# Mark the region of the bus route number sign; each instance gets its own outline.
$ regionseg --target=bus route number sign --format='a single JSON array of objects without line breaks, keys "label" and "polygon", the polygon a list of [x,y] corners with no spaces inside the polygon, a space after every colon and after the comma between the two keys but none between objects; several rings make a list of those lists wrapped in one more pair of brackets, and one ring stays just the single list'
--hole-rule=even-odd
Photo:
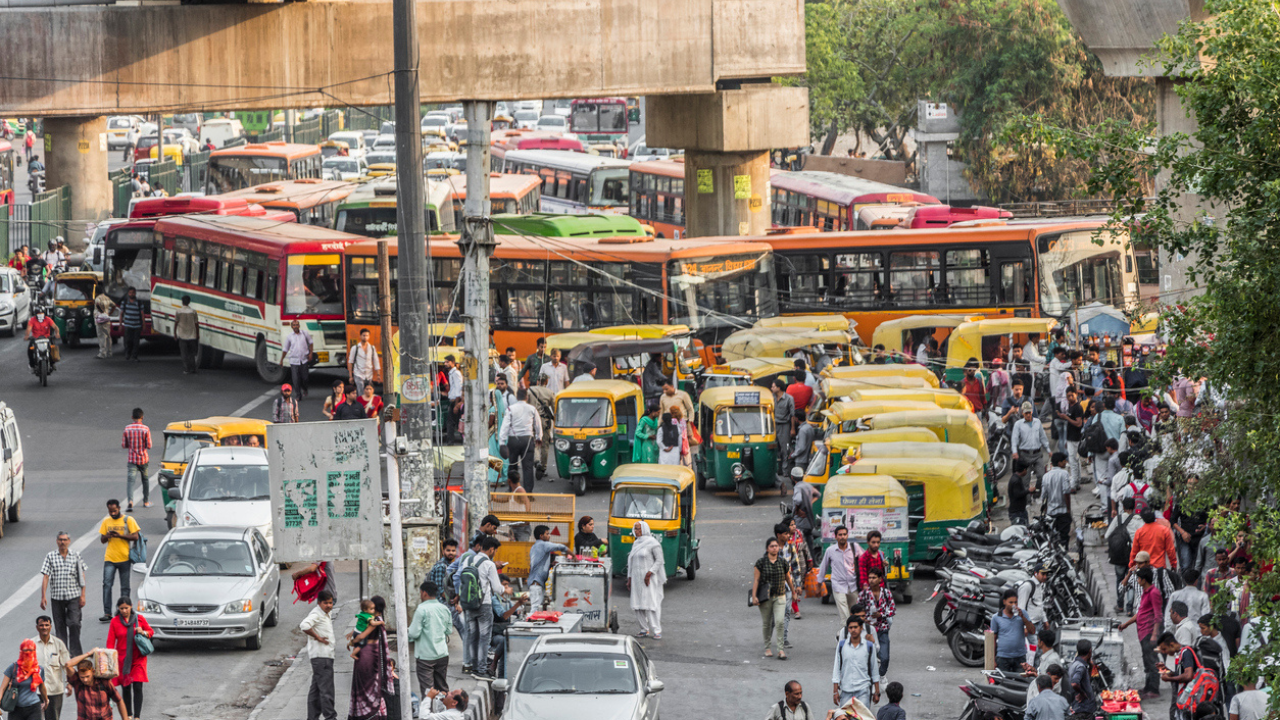
[{"label": "bus route number sign", "polygon": [[402,401],[406,403],[424,403],[428,399],[430,388],[430,382],[428,377],[421,375],[412,375],[405,378],[401,386],[401,393]]}]

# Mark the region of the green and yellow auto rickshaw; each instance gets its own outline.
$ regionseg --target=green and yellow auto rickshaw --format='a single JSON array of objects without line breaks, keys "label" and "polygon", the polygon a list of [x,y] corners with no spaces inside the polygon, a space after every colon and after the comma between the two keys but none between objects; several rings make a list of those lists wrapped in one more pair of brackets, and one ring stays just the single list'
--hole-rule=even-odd
[{"label": "green and yellow auto rickshaw", "polygon": [[712,366],[703,375],[703,388],[710,388],[726,386],[755,386],[769,388],[775,378],[794,373],[794,361],[783,357],[764,357],[762,358],[744,358]]},{"label": "green and yellow auto rickshaw", "polygon": [[727,386],[705,390],[700,396],[697,425],[703,441],[695,459],[698,475],[707,490],[725,490],[736,489],[742,502],[748,505],[754,503],[757,488],[771,488],[777,485],[777,446],[773,415],[774,397],[764,388]]},{"label": "green and yellow auto rickshaw", "polygon": [[903,603],[911,603],[910,582],[913,572],[910,560],[909,503],[908,492],[894,477],[882,474],[848,474],[831,477],[821,503],[821,533],[823,549],[835,542],[835,529],[842,526],[848,528],[850,539],[863,544],[868,533],[873,530],[881,533],[880,550],[886,558],[886,582],[891,590],[897,592]]},{"label": "green and yellow auto rickshaw", "polygon": [[49,296],[52,307],[50,312],[62,338],[63,344],[73,348],[79,346],[81,338],[94,338],[96,333],[93,302],[101,287],[104,275],[100,272],[88,271],[68,271],[54,276]]},{"label": "green and yellow auto rickshaw", "polygon": [[862,388],[849,391],[845,397],[850,401],[920,401],[932,403],[942,408],[972,411],[972,403],[964,396],[953,389],[913,388]]},{"label": "green and yellow auto rickshaw", "polygon": [[940,383],[936,375],[931,371],[923,366],[916,364],[871,364],[867,365],[829,367],[823,370],[822,374],[826,377],[837,379],[862,380],[871,378],[890,377],[911,377],[918,378],[934,388],[940,387]]},{"label": "green and yellow auto rickshaw", "polygon": [[887,354],[908,363],[915,363],[916,347],[931,335],[941,343],[946,341],[946,334],[963,323],[982,319],[982,315],[922,314],[908,316],[885,321],[875,328],[871,341],[872,346],[883,345]]},{"label": "green and yellow auto rickshaw", "polygon": [[985,519],[985,496],[981,472],[971,462],[961,459],[922,457],[918,458],[862,458],[843,470],[842,475],[892,475],[906,489],[909,501],[908,517],[921,519],[912,522],[909,560],[914,561],[933,561],[948,536],[947,528],[966,525],[975,519]]},{"label": "green and yellow auto rickshaw", "polygon": [[[696,399],[697,385],[694,367],[687,362],[685,355],[687,344],[679,338],[667,337],[641,338],[585,333],[597,337],[596,341],[585,341],[574,346],[565,357],[571,368],[577,368],[588,364],[597,368],[596,379],[619,379],[642,383],[644,370],[653,357],[659,358],[664,380],[673,380],[677,388],[686,392]],[[661,390],[661,384],[648,389],[652,401]]]},{"label": "green and yellow auto rickshaw", "polygon": [[700,565],[698,558],[699,541],[696,531],[696,485],[694,471],[680,465],[627,464],[618,468],[613,477],[608,524],[608,544],[612,575],[617,576],[626,575],[629,553],[634,540],[634,526],[637,521],[644,521],[662,545],[667,577],[673,577],[682,569],[689,580],[694,580]]},{"label": "green and yellow auto rickshaw", "polygon": [[582,496],[590,484],[608,480],[619,466],[630,462],[635,432],[639,422],[643,397],[639,386],[633,383],[614,380],[593,380],[574,383],[555,396],[555,412],[554,447],[557,470],[561,477],[568,478],[575,494]]},{"label": "green and yellow auto rickshaw", "polygon": [[991,471],[991,459],[984,430],[980,421],[974,413],[961,410],[940,409],[938,410],[896,412],[873,416],[854,422],[857,429],[884,429],[910,426],[927,428],[935,433],[942,442],[968,445],[976,450],[983,464],[983,473],[986,479],[985,496],[990,499],[995,493],[995,479]]},{"label": "green and yellow auto rickshaw", "polygon": [[719,349],[720,356],[726,361],[755,357],[793,357],[799,354],[805,359],[809,367],[822,367],[827,364],[834,366],[852,366],[863,362],[856,335],[845,330],[817,330],[803,328],[776,327],[740,330],[725,338]]},{"label": "green and yellow auto rickshaw", "polygon": [[814,503],[812,516],[819,517],[827,481],[839,473],[840,468],[857,460],[857,450],[865,443],[892,443],[905,442],[942,444],[941,440],[930,429],[914,427],[902,427],[885,430],[877,430],[852,433],[842,433],[832,429],[820,440],[815,443],[809,464],[805,470],[804,480],[815,487],[819,494]]},{"label": "green and yellow auto rickshaw", "polygon": [[167,425],[163,433],[164,441],[163,452],[157,482],[160,487],[168,527],[173,528],[176,524],[176,501],[169,498],[168,490],[177,485],[185,470],[187,464],[196,451],[203,447],[240,445],[254,447],[266,447],[266,429],[270,422],[252,418],[214,416],[195,420],[171,422]]},{"label": "green and yellow auto rickshaw", "polygon": [[1028,318],[1007,317],[980,320],[961,324],[954,329],[948,339],[945,378],[949,383],[958,384],[964,380],[964,367],[970,359],[978,360],[984,366],[996,357],[1002,357],[1007,364],[1011,358],[1011,348],[1017,344],[1025,344],[1031,334],[1036,334],[1042,339],[1046,339],[1058,323],[1053,318]]}]

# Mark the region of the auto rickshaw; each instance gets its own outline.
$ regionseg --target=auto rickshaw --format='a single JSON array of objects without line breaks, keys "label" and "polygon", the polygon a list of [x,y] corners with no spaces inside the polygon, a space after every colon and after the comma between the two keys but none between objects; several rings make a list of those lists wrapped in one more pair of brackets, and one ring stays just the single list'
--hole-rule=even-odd
[{"label": "auto rickshaw", "polygon": [[367,169],[367,177],[372,178],[387,177],[395,174],[396,170],[396,163],[375,163],[369,165]]},{"label": "auto rickshaw", "polygon": [[823,331],[832,330],[846,331],[852,334],[856,332],[857,322],[840,313],[829,313],[825,314],[791,315],[769,317],[758,320],[752,325],[754,329],[774,330],[779,329],[799,329]]},{"label": "auto rickshaw", "polygon": [[887,376],[877,376],[863,377],[859,376],[855,378],[836,378],[824,377],[819,380],[824,396],[835,398],[846,397],[852,392],[863,389],[914,389],[935,390],[935,386],[918,377]]},{"label": "auto rickshaw", "polygon": [[609,480],[619,466],[630,462],[635,432],[639,422],[643,400],[641,388],[633,383],[614,380],[593,380],[574,383],[555,396],[554,452],[558,475],[569,480],[575,494],[582,496],[592,482]]},{"label": "auto rickshaw", "polygon": [[629,324],[600,327],[588,331],[594,334],[603,334],[650,339],[663,338],[677,342],[682,358],[692,371],[696,373],[704,364],[703,343],[693,337],[691,329],[687,325],[679,324]]},{"label": "auto rickshaw", "polygon": [[872,364],[849,367],[830,367],[823,370],[822,375],[828,377],[842,379],[862,379],[878,377],[915,377],[923,380],[934,388],[940,387],[940,383],[936,375],[931,371],[923,366],[916,364],[894,364],[878,365]]},{"label": "auto rickshaw", "polygon": [[640,123],[640,112],[638,98],[634,97],[628,97],[626,100],[626,105],[628,117],[628,121],[631,123]]},{"label": "auto rickshaw", "polygon": [[883,345],[887,353],[892,357],[904,358],[907,363],[914,362],[916,347],[928,336],[937,337],[938,330],[945,329],[949,331],[963,323],[982,319],[981,315],[924,314],[904,317],[886,321],[877,326],[872,335],[871,346]]},{"label": "auto rickshaw", "polygon": [[991,469],[991,459],[986,440],[986,435],[981,422],[974,413],[959,410],[939,409],[940,410],[896,412],[872,416],[855,422],[858,429],[884,429],[909,426],[924,427],[934,432],[942,442],[965,444],[976,450],[983,464],[987,483],[985,489],[987,497],[995,497],[994,479]]},{"label": "auto rickshaw", "polygon": [[670,579],[683,569],[688,580],[694,580],[700,565],[698,553],[700,543],[696,531],[696,485],[694,472],[682,465],[628,464],[619,467],[612,480],[608,533],[608,546],[613,576],[626,575],[630,549],[634,541],[634,524],[641,519],[648,524],[653,536],[661,542],[665,561],[665,572]]},{"label": "auto rickshaw", "polygon": [[512,128],[514,124],[514,122],[512,118],[506,115],[494,115],[491,126],[493,131],[506,130]]},{"label": "auto rickshaw", "polygon": [[856,336],[845,330],[808,330],[800,328],[774,328],[770,329],[753,329],[737,331],[727,337],[720,346],[720,356],[725,361],[754,357],[793,357],[798,353],[802,354],[810,368],[814,367],[820,355],[827,355],[832,366],[855,365],[863,362],[862,355],[857,351]]},{"label": "auto rickshaw", "polygon": [[697,425],[702,437],[701,452],[696,455],[695,462],[699,476],[708,490],[727,490],[736,488],[740,499],[746,506],[754,503],[757,488],[771,488],[777,486],[777,446],[773,415],[774,398],[770,392],[762,388],[746,388],[727,386],[704,390],[699,399]]},{"label": "auto rickshaw", "polygon": [[534,544],[533,529],[538,525],[547,525],[551,535],[551,541],[573,547],[573,535],[576,529],[576,504],[574,496],[566,494],[490,492],[490,511],[500,521],[495,535],[502,544],[493,558],[496,562],[507,563],[503,573],[516,578],[527,578],[530,568],[530,550]]},{"label": "auto rickshaw", "polygon": [[912,522],[909,561],[931,561],[935,559],[943,542],[948,538],[947,527],[966,525],[976,519],[984,519],[986,498],[980,472],[968,461],[940,458],[865,458],[857,461],[848,468],[846,475],[892,475],[908,491],[908,517],[921,519]]},{"label": "auto rickshaw", "polygon": [[554,350],[560,350],[562,358],[566,363],[570,351],[579,345],[586,343],[600,342],[606,340],[638,339],[638,336],[621,334],[607,335],[603,333],[576,332],[552,334],[545,336],[548,354]]},{"label": "auto rickshaw", "polygon": [[[184,157],[181,145],[171,144],[166,144],[164,147],[165,160],[172,160],[178,167],[182,167]],[[153,160],[157,159],[158,152],[157,147],[153,145],[150,149],[149,157]]]},{"label": "auto rickshaw", "polygon": [[775,378],[795,372],[793,360],[781,357],[775,358],[746,358],[712,366],[703,375],[703,389],[726,386],[756,386],[769,388]]},{"label": "auto rickshaw", "polygon": [[929,402],[943,408],[972,411],[972,404],[965,396],[952,389],[925,389],[863,388],[849,391],[846,397],[851,401],[872,401],[911,400]]},{"label": "auto rickshaw", "polygon": [[830,479],[821,507],[821,533],[823,549],[835,542],[835,529],[842,526],[847,527],[850,539],[862,543],[869,532],[875,530],[881,533],[880,550],[886,558],[886,586],[896,592],[904,603],[911,603],[910,582],[913,570],[910,562],[909,495],[903,485],[890,475],[855,474],[851,475],[838,475]]},{"label": "auto rickshaw", "polygon": [[888,413],[907,411],[926,411],[940,409],[935,403],[915,400],[890,400],[879,401],[875,400],[859,401],[838,400],[829,404],[821,413],[824,419],[823,428],[838,427],[837,432],[853,432],[856,428],[856,423],[865,417]]},{"label": "auto rickshaw", "polygon": [[101,287],[103,280],[102,272],[84,271],[67,271],[54,276],[48,294],[52,307],[50,312],[62,338],[63,344],[73,348],[79,346],[82,337],[92,338],[96,336],[93,302]]},{"label": "auto rickshaw", "polygon": [[[1014,343],[1024,344],[1028,334],[1035,333],[1046,339],[1058,323],[1053,318],[995,318],[963,323],[954,330],[948,340],[945,379],[951,383],[961,382],[964,377],[964,366],[972,358],[985,364],[997,357],[1002,357],[1007,363],[1011,358],[1010,350]],[[1001,342],[1006,335],[1009,340]]]},{"label": "auto rickshaw", "polygon": [[350,147],[348,143],[343,141],[327,140],[318,144],[321,150],[322,157],[326,158],[342,156],[349,156]]},{"label": "auto rickshaw", "polygon": [[913,427],[898,428],[850,433],[830,432],[814,444],[810,462],[805,471],[804,479],[820,492],[813,505],[813,517],[820,515],[822,499],[828,479],[836,476],[841,468],[857,459],[857,450],[863,443],[888,443],[907,442],[943,444],[936,434],[927,428]]},{"label": "auto rickshaw", "polygon": [[620,336],[594,335],[601,340],[581,343],[569,351],[566,359],[571,367],[587,364],[594,365],[597,369],[596,378],[626,379],[634,382],[641,382],[643,372],[652,355],[660,356],[664,378],[674,380],[676,387],[689,393],[691,397],[696,398],[697,380],[692,367],[685,363],[678,340],[670,338],[640,339],[614,339]]},{"label": "auto rickshaw", "polygon": [[235,445],[266,447],[266,429],[270,422],[251,418],[213,416],[201,419],[173,422],[167,425],[163,432],[164,446],[157,482],[161,489],[161,496],[169,529],[176,526],[176,501],[169,498],[168,489],[175,486],[185,471],[187,464],[196,451],[203,447]]}]

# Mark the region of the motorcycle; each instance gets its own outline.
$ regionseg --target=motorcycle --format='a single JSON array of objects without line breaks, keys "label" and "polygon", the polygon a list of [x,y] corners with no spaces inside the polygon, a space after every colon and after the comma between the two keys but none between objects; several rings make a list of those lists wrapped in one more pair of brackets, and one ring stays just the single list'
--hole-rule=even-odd
[{"label": "motorcycle", "polygon": [[1011,440],[1009,428],[998,413],[988,410],[987,437],[994,477],[998,479],[1004,477],[1011,467],[1012,453]]},{"label": "motorcycle", "polygon": [[37,375],[41,386],[48,386],[48,375],[53,371],[52,351],[50,345],[51,342],[49,338],[38,338],[34,340],[35,354],[35,365],[32,372]]},{"label": "motorcycle", "polygon": [[987,679],[987,683],[971,680],[960,686],[960,690],[969,698],[969,702],[961,716],[961,720],[1022,720],[1025,713],[1027,689],[1033,678],[1006,675],[998,670],[983,672]]},{"label": "motorcycle", "polygon": [[28,180],[28,187],[30,192],[34,195],[45,191],[45,182],[44,171],[41,170],[29,171]]}]

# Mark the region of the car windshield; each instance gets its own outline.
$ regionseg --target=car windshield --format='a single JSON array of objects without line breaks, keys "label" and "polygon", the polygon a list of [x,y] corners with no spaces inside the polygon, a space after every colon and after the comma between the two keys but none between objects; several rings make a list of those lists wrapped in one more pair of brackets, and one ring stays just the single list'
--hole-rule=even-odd
[{"label": "car windshield", "polygon": [[285,314],[335,315],[341,317],[343,311],[339,255],[308,255],[290,257],[286,277]]},{"label": "car windshield", "polygon": [[752,407],[732,408],[722,409],[716,416],[714,435],[725,436],[757,435],[772,433],[771,413],[767,413],[761,405]]},{"label": "car windshield", "polygon": [[614,494],[611,516],[616,517],[641,520],[669,520],[675,518],[675,493],[668,489],[652,487],[624,487],[616,490]]},{"label": "car windshield", "polygon": [[343,158],[332,158],[324,161],[323,167],[328,168],[332,168],[345,173],[359,173],[359,165],[357,161]]},{"label": "car windshield", "polygon": [[255,574],[248,544],[240,540],[175,539],[165,543],[157,554],[152,567],[152,576],[228,576],[251,577]]},{"label": "car windshield", "polygon": [[549,652],[530,655],[521,669],[516,689],[519,693],[538,694],[628,694],[637,692],[637,681],[633,658],[625,654],[615,653],[569,653]]},{"label": "car windshield", "polygon": [[184,463],[188,462],[197,450],[203,447],[208,447],[214,444],[212,438],[206,435],[177,434],[166,436],[162,462],[177,462]]},{"label": "car windshield", "polygon": [[370,165],[377,164],[387,163],[395,165],[396,160],[396,153],[378,152],[376,153],[370,153],[366,155],[366,160]]},{"label": "car windshield", "polygon": [[556,426],[563,428],[603,428],[612,426],[612,406],[607,398],[578,397],[562,398],[557,404],[556,421]]},{"label": "car windshield", "polygon": [[442,127],[448,124],[449,118],[445,116],[427,116],[422,122],[422,128],[437,127]]},{"label": "car windshield", "polygon": [[94,283],[91,281],[62,281],[60,280],[55,282],[55,301],[87,301],[93,299],[93,294]]},{"label": "car windshield", "polygon": [[193,501],[261,501],[270,499],[267,466],[263,465],[200,465],[192,470],[192,476],[186,499]]},{"label": "car windshield", "polygon": [[109,129],[119,129],[130,128],[132,125],[131,119],[124,117],[114,117],[109,119],[108,124]]}]

